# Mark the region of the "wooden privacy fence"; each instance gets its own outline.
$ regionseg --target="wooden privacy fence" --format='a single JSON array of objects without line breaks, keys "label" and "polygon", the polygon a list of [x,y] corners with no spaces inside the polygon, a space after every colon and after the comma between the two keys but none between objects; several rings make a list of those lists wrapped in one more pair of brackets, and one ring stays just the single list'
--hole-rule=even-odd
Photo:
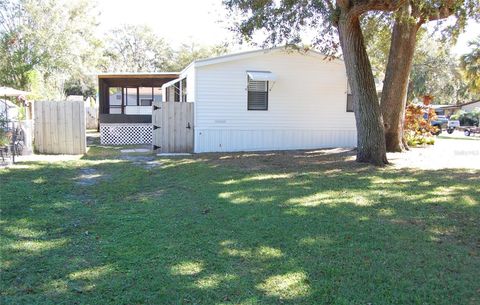
[{"label": "wooden privacy fence", "polygon": [[162,153],[188,153],[193,152],[194,139],[193,112],[193,103],[189,102],[154,102],[152,118],[153,130],[153,149]]},{"label": "wooden privacy fence", "polygon": [[41,153],[62,154],[82,154],[86,153],[85,118],[85,109],[83,101],[39,101],[34,103],[34,146],[37,152]]}]

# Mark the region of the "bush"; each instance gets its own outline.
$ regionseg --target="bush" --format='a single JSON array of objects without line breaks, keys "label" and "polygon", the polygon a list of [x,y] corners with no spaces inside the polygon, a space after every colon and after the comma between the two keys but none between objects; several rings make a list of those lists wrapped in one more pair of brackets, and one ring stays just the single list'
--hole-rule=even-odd
[{"label": "bush", "polygon": [[433,134],[438,133],[438,128],[431,125],[432,120],[436,120],[436,115],[434,110],[432,108],[421,105],[414,104],[410,104],[406,106],[405,119],[404,133],[406,141],[409,146],[414,147],[419,145],[423,145],[427,144],[432,145],[434,144]]},{"label": "bush", "polygon": [[8,145],[10,141],[10,139],[7,132],[2,128],[0,128],[0,148]]}]

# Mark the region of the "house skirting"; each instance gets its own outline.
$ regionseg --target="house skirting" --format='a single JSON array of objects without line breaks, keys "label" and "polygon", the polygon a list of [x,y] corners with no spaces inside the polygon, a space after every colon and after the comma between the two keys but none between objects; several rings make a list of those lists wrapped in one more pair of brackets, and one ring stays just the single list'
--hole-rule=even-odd
[{"label": "house skirting", "polygon": [[336,130],[288,129],[266,130],[259,129],[249,130],[219,129],[205,129],[196,127],[195,132],[195,153],[210,152],[258,151],[282,150],[327,148],[338,147],[355,147],[357,139],[355,130]]},{"label": "house skirting", "polygon": [[151,123],[100,123],[100,141],[102,145],[122,145],[145,144],[152,144],[153,127]]}]

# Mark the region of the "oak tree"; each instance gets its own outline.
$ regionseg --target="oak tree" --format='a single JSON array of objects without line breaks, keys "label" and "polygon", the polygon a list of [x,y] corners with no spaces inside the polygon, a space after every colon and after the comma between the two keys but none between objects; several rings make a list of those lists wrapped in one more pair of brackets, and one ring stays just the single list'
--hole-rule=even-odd
[{"label": "oak tree", "polygon": [[224,0],[224,4],[230,11],[234,24],[233,29],[247,40],[251,40],[258,31],[266,33],[265,44],[275,45],[284,43],[291,44],[298,44],[302,39],[302,35],[305,31],[314,30],[316,34],[312,40],[312,44],[327,55],[333,56],[337,54],[337,50],[341,48],[348,78],[353,97],[357,132],[357,161],[371,163],[379,166],[387,164],[385,140],[383,122],[370,61],[366,49],[361,24],[361,17],[371,12],[391,12],[396,11],[405,4],[406,0],[327,0],[323,1],[315,0],[284,0],[280,1],[266,0],[249,1],[245,0]]},{"label": "oak tree", "polygon": [[381,107],[385,130],[386,145],[387,151],[397,152],[405,150],[405,144],[403,140],[403,130],[404,114],[407,97],[409,78],[411,71],[418,31],[424,25],[429,22],[443,20],[451,16],[455,17],[455,25],[444,28],[443,35],[454,36],[464,29],[468,18],[479,18],[480,12],[480,2],[476,0],[410,0],[404,2],[400,9],[393,13],[394,21],[389,55],[385,73],[381,101]]}]

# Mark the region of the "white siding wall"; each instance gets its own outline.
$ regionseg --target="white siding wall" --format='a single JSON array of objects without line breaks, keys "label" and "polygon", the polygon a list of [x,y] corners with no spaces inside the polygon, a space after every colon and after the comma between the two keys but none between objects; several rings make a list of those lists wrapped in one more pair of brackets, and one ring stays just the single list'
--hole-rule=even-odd
[{"label": "white siding wall", "polygon": [[[346,74],[342,61],[325,61],[319,56],[279,52],[260,54],[254,57],[196,68],[195,152],[233,151],[321,148],[322,147],[352,147],[356,145],[356,136],[354,114],[346,112]],[[270,85],[268,111],[247,111],[247,70],[264,70],[273,72],[278,79]]]},{"label": "white siding wall", "polygon": [[186,75],[187,81],[187,102],[194,102],[195,100],[195,86],[196,88],[195,81],[195,70],[193,65],[187,69],[183,75]]}]

